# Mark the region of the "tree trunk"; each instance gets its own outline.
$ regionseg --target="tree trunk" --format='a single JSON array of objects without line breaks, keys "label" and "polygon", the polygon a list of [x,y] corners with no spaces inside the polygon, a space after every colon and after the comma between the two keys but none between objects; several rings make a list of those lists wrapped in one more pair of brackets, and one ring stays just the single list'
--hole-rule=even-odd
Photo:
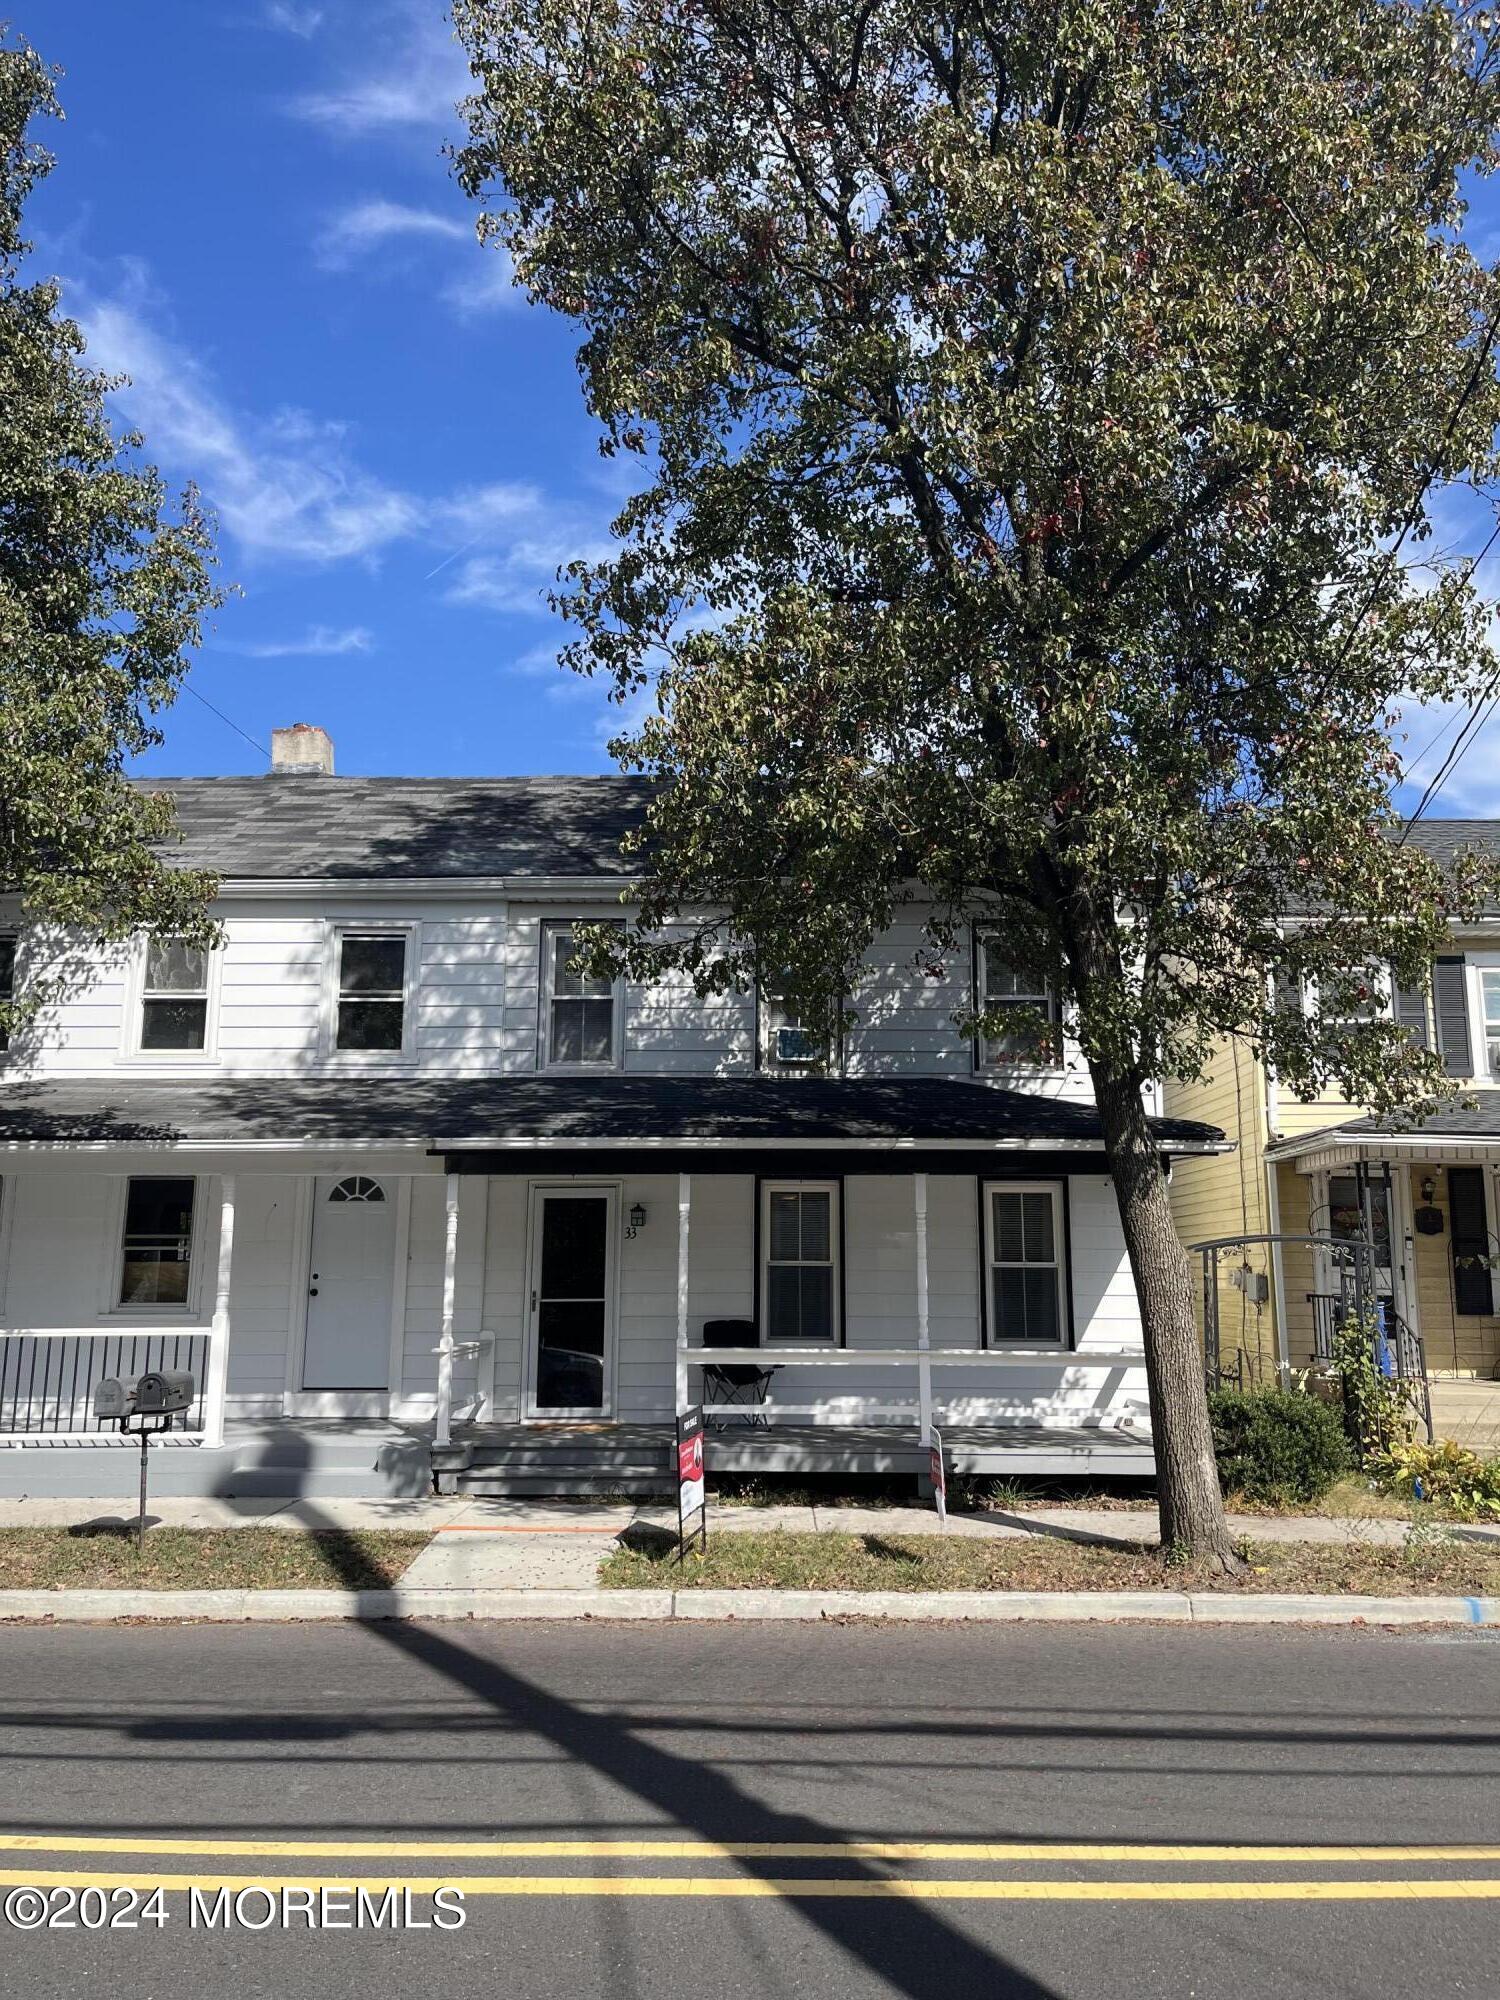
[{"label": "tree trunk", "polygon": [[1191,1271],[1171,1214],[1167,1180],[1137,1079],[1113,1074],[1104,1063],[1091,1066],[1108,1159],[1141,1313],[1159,1496],[1161,1545],[1170,1555],[1215,1563],[1230,1572],[1241,1567],[1226,1522],[1213,1451],[1201,1340],[1196,1327]]}]

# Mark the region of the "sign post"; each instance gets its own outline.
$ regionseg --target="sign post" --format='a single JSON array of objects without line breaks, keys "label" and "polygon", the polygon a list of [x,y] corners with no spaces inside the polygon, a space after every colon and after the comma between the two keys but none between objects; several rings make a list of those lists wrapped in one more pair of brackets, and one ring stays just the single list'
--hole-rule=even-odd
[{"label": "sign post", "polygon": [[936,1510],[941,1524],[946,1528],[946,1481],[941,1431],[935,1426],[930,1426],[928,1434],[929,1458],[929,1476],[932,1486]]},{"label": "sign post", "polygon": [[702,1405],[679,1411],[676,1426],[676,1465],[679,1517],[679,1562],[685,1558],[689,1541],[696,1535],[706,1551],[706,1497],[704,1455],[704,1434]]}]

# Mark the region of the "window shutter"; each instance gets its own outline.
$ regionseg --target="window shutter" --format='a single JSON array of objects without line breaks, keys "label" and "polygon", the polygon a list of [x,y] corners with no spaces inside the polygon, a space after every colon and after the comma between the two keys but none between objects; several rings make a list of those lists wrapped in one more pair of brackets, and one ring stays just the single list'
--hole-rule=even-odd
[{"label": "window shutter", "polygon": [[1421,987],[1412,988],[1402,987],[1392,978],[1396,1020],[1405,1029],[1416,1046],[1424,1049],[1431,1048],[1426,989]]},{"label": "window shutter", "polygon": [[1490,1252],[1482,1168],[1458,1167],[1447,1170],[1455,1307],[1460,1315],[1490,1316],[1493,1308],[1491,1273],[1484,1260]]},{"label": "window shutter", "polygon": [[1301,1013],[1303,1009],[1300,982],[1283,966],[1278,965],[1273,970],[1273,1007],[1277,1013]]},{"label": "window shutter", "polygon": [[1471,1077],[1474,1073],[1470,1040],[1464,958],[1440,958],[1435,962],[1433,990],[1439,1049],[1442,1055],[1445,1073],[1451,1076]]}]

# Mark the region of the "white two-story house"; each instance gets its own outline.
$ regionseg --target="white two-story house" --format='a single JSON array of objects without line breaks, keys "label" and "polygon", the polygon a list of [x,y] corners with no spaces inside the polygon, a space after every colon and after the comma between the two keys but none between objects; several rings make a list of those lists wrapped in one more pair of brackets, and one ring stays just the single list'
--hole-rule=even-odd
[{"label": "white two-story house", "polygon": [[[158,942],[95,955],[6,1052],[0,1087],[0,1490],[123,1492],[134,1469],[91,1413],[98,1378],[163,1366],[192,1369],[200,1391],[154,1475],[161,1491],[419,1492],[438,1479],[483,1490],[555,1490],[659,1479],[677,1410],[701,1399],[710,1409],[711,1463],[776,1469],[915,1470],[923,1432],[936,1421],[957,1465],[1151,1469],[1138,1312],[1085,1070],[1071,1050],[1055,1070],[1026,1066],[1011,1047],[966,1039],[954,1018],[980,999],[1035,1000],[997,933],[979,930],[937,978],[918,967],[919,907],[873,951],[838,1048],[820,1047],[772,991],[699,999],[688,984],[585,983],[570,970],[574,923],[619,916],[628,871],[618,849],[644,797],[637,781],[611,777],[446,780],[338,778],[323,731],[282,730],[266,777],[161,781],[177,806],[181,862],[217,872],[222,943],[209,953]],[[43,951],[0,907],[0,974],[24,979]],[[1223,1147],[1211,1126],[1159,1120],[1169,1157]]]}]

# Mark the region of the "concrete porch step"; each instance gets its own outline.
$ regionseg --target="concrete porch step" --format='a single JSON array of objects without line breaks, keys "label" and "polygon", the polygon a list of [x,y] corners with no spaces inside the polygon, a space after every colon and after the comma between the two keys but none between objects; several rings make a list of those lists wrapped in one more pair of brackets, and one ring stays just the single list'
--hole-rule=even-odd
[{"label": "concrete porch step", "polygon": [[473,1497],[618,1496],[633,1498],[666,1497],[673,1491],[666,1470],[615,1473],[557,1465],[545,1471],[513,1471],[497,1466],[460,1473],[438,1473],[436,1482],[439,1493],[455,1493]]}]

